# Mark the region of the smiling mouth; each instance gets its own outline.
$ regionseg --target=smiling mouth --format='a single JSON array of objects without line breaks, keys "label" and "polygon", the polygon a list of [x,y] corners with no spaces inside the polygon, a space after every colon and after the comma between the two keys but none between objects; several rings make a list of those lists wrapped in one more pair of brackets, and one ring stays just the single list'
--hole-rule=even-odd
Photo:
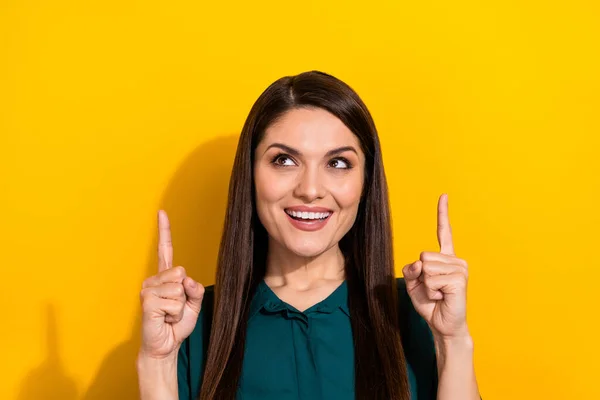
[{"label": "smiling mouth", "polygon": [[304,222],[323,221],[330,217],[332,214],[332,212],[301,212],[297,211],[285,210],[285,211],[291,218],[295,220]]}]

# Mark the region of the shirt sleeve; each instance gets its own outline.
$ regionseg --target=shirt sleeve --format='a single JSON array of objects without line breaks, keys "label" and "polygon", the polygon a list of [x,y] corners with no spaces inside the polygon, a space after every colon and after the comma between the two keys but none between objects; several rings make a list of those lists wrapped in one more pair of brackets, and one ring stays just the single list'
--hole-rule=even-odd
[{"label": "shirt sleeve", "polygon": [[399,319],[403,346],[407,363],[409,363],[414,373],[417,385],[416,390],[418,400],[433,400],[437,399],[438,381],[437,361],[434,342],[432,333],[427,323],[416,311],[408,294],[405,282],[403,278],[397,278],[399,310]]}]

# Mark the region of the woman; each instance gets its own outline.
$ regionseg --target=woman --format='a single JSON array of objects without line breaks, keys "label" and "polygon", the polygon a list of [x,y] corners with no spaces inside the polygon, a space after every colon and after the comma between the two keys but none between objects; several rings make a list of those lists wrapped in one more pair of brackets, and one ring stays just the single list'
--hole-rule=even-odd
[{"label": "woman", "polygon": [[404,279],[395,279],[387,188],[378,136],[371,115],[357,94],[348,85],[329,75],[314,71],[280,79],[267,88],[254,105],[242,130],[231,177],[228,204],[214,287],[205,288],[187,275],[182,267],[173,268],[170,230],[166,213],[159,212],[159,273],[144,282],[141,294],[143,309],[142,345],[137,359],[141,399],[370,399],[465,400],[479,398],[473,365],[473,345],[466,322],[467,263],[454,255],[446,195],[441,195],[438,207],[438,236],[441,252],[422,252],[419,259],[403,268]]}]

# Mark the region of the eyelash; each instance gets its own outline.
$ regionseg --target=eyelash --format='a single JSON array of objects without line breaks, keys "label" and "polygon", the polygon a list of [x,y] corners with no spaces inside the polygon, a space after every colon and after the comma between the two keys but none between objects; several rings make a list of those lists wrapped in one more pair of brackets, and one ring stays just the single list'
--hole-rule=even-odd
[{"label": "eyelash", "polygon": [[[293,161],[292,157],[285,153],[279,153],[273,157],[271,161],[271,165],[272,164],[276,167],[282,167],[280,168],[289,167],[286,165],[282,165],[277,163],[277,161],[281,158],[285,158],[289,159]],[[348,166],[345,168],[333,168],[336,169],[347,170],[353,168],[353,166],[351,162],[346,158],[342,157],[337,157],[330,160],[330,164],[333,161],[338,161],[338,160],[343,162]]]}]

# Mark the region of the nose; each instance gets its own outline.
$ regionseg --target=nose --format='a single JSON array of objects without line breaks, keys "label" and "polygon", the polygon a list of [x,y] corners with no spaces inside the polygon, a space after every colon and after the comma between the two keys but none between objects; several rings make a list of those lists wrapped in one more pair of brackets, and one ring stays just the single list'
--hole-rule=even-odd
[{"label": "nose", "polygon": [[325,192],[322,180],[322,172],[318,170],[318,167],[310,167],[306,166],[302,172],[298,174],[298,181],[294,190],[294,196],[301,199],[305,202],[310,203],[316,200],[324,197],[324,192]]}]

